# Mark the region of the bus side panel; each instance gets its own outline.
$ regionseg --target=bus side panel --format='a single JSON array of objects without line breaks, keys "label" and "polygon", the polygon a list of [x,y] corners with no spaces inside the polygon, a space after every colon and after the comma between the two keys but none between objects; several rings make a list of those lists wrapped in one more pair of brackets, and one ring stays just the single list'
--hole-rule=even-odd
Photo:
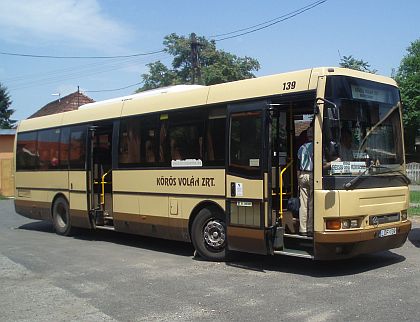
[{"label": "bus side panel", "polygon": [[[178,196],[176,197],[143,195],[139,193],[130,195],[120,194],[114,194],[114,222],[115,230],[135,234],[181,241],[190,241],[189,229],[189,222],[191,214],[196,207],[203,202],[203,198],[197,198],[185,196]],[[225,200],[222,198],[215,200],[210,199],[205,201],[217,204],[224,210]]]},{"label": "bus side panel", "polygon": [[68,189],[67,172],[63,171],[33,172],[27,171],[29,172],[15,172],[15,179],[16,186],[15,195],[15,208],[17,213],[32,219],[45,220],[51,220],[51,212],[52,202],[55,196],[60,193],[68,197]]},{"label": "bus side panel", "polygon": [[72,226],[86,228],[91,228],[88,212],[87,206],[86,177],[86,171],[68,171],[69,185],[69,193],[70,213],[72,222]]},{"label": "bus side panel", "polygon": [[113,172],[113,201],[114,223],[115,229],[119,231],[162,238],[186,241],[190,240],[188,229],[190,217],[196,206],[204,201],[212,202],[217,204],[224,210],[224,170],[211,170],[201,169],[193,170],[180,169],[166,170],[126,170]]}]

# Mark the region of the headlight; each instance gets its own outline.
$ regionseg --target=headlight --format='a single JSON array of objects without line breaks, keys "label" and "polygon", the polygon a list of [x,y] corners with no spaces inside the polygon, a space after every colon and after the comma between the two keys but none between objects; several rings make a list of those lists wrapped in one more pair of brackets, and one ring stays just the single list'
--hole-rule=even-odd
[{"label": "headlight", "polygon": [[359,226],[358,220],[356,219],[352,219],[350,222],[350,228],[358,228]]},{"label": "headlight", "polygon": [[403,210],[402,212],[401,210],[401,221],[403,221],[407,220],[407,210]]},{"label": "headlight", "polygon": [[348,219],[344,219],[346,220],[342,220],[342,229],[349,229],[351,224],[351,221]]},{"label": "headlight", "polygon": [[326,229],[331,230],[337,230],[344,229],[342,230],[359,228],[360,226],[359,221],[360,223],[359,219],[327,219],[326,222]]}]

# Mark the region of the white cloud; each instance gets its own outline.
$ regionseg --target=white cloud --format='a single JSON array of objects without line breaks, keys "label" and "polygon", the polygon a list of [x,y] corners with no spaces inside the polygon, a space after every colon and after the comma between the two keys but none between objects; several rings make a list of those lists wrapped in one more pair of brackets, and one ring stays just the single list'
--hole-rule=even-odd
[{"label": "white cloud", "polygon": [[111,52],[115,52],[124,47],[132,35],[132,30],[105,14],[96,0],[30,0],[22,1],[0,0],[0,38],[9,42],[16,42],[33,45],[37,42],[52,42],[56,45],[68,45],[72,47],[82,47]]}]

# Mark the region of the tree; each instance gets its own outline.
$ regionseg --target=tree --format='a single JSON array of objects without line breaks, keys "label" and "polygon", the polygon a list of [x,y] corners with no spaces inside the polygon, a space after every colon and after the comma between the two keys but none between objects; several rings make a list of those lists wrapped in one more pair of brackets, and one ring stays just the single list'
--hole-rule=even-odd
[{"label": "tree", "polygon": [[403,118],[405,133],[405,141],[406,151],[410,153],[414,152],[416,133],[420,126],[420,39],[416,39],[407,49],[407,54],[402,59],[399,67],[396,73],[395,78],[400,88],[401,96],[403,104]]},{"label": "tree", "polygon": [[164,38],[164,51],[173,56],[172,69],[168,68],[160,61],[158,61],[148,64],[149,72],[141,75],[144,85],[136,91],[139,92],[165,86],[181,84],[196,84],[209,85],[256,77],[252,71],[258,71],[260,67],[259,62],[255,59],[248,57],[239,57],[233,54],[217,49],[215,41],[210,41],[203,37],[197,37],[193,34],[188,38],[172,33]]},{"label": "tree", "polygon": [[371,73],[376,74],[377,70],[373,69],[370,68],[370,64],[366,62],[361,59],[356,59],[351,55],[349,56],[343,56],[343,58],[341,58],[340,67],[352,69],[364,72],[368,72]]},{"label": "tree", "polygon": [[12,102],[6,88],[0,82],[0,129],[10,129],[14,126],[16,122],[15,120],[11,120],[10,118],[14,112],[14,110],[10,108]]}]

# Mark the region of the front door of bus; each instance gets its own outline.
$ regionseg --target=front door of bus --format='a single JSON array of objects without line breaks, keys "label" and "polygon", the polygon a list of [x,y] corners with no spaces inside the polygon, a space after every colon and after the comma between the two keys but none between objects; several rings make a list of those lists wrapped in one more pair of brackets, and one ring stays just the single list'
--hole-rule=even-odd
[{"label": "front door of bus", "polygon": [[87,175],[89,184],[89,207],[92,220],[95,226],[113,226],[112,205],[112,132],[113,128],[112,123],[104,123],[89,127],[88,151],[89,158]]},{"label": "front door of bus", "polygon": [[260,101],[251,103],[228,105],[228,149],[226,183],[227,235],[228,249],[261,254],[267,254],[266,229],[271,219],[268,215],[269,204],[268,197],[269,185],[267,148],[268,140],[267,115],[266,111],[268,106],[266,101]]}]

